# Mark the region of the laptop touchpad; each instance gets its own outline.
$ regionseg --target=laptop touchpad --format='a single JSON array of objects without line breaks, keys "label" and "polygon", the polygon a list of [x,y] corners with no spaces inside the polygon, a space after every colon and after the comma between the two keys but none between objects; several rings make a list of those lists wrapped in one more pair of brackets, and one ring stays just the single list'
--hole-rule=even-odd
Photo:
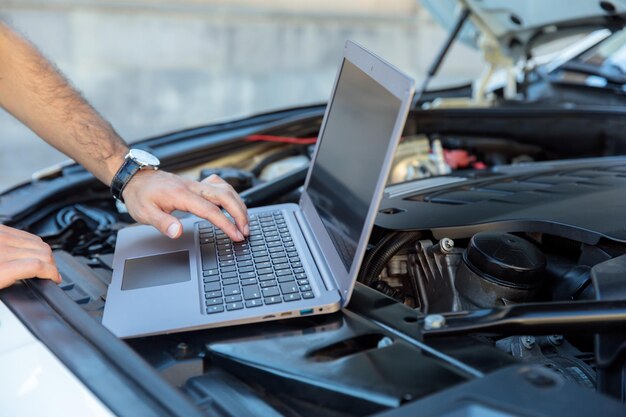
[{"label": "laptop touchpad", "polygon": [[189,262],[189,252],[186,250],[182,251],[149,256],[129,259],[125,260],[122,285],[121,290],[128,290],[172,284],[191,280],[191,276]]}]

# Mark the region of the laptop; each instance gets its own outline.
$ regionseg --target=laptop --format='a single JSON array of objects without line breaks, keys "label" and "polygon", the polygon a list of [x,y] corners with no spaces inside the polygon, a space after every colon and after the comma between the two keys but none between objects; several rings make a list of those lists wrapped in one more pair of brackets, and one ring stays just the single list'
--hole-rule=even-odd
[{"label": "laptop", "polygon": [[399,140],[402,133],[414,91],[413,79],[355,43],[348,41],[324,118],[299,204],[282,204],[249,209],[251,235],[244,243],[233,242],[221,231],[208,222],[196,217],[182,219],[184,233],[178,240],[170,240],[148,225],[132,226],[119,231],[114,255],[112,281],[108,290],[102,323],[118,337],[126,338],[337,312],[349,302]]}]

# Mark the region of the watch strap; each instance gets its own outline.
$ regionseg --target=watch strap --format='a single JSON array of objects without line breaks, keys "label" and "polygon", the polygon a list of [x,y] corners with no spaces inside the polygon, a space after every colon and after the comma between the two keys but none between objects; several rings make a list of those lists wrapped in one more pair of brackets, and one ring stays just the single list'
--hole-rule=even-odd
[{"label": "watch strap", "polygon": [[126,158],[120,168],[114,176],[111,183],[111,191],[114,198],[123,202],[122,192],[128,183],[132,178],[141,168],[140,164],[131,158]]}]

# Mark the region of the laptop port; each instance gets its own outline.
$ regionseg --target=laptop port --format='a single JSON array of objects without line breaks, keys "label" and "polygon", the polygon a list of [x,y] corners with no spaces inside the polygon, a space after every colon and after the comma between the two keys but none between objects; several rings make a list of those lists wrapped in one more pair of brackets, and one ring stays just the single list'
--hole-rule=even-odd
[{"label": "laptop port", "polygon": [[301,316],[306,315],[308,315],[313,314],[314,310],[315,309],[304,309],[299,311]]}]

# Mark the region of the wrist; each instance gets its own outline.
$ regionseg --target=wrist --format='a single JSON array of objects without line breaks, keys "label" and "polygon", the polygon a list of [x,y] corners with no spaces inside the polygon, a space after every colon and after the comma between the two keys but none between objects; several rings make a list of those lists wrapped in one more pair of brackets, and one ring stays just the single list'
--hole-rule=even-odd
[{"label": "wrist", "polygon": [[160,162],[155,156],[145,151],[138,149],[130,149],[122,161],[121,165],[113,176],[110,186],[113,197],[123,202],[123,192],[131,180],[142,170],[153,171],[158,169]]},{"label": "wrist", "polygon": [[129,151],[129,147],[122,146],[117,149],[113,155],[106,159],[105,166],[105,173],[102,179],[104,183],[110,186],[116,173],[120,170],[125,161],[126,156]]}]

